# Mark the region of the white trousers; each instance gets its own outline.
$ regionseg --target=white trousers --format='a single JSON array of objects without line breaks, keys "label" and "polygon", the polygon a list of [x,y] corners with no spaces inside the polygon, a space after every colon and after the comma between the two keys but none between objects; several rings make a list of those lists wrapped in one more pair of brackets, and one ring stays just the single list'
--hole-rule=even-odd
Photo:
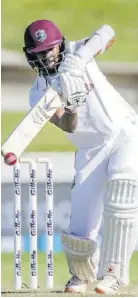
[{"label": "white trousers", "polygon": [[[103,155],[103,148],[82,149],[77,152],[75,158],[75,167],[76,171],[75,184],[71,191],[71,211],[70,228],[70,232],[77,236],[83,237],[87,237],[97,241],[100,228],[102,220],[104,194],[104,190],[108,182],[115,179],[129,179],[138,181],[138,130],[136,130],[131,134],[122,139],[121,136],[113,147],[107,154],[105,150]],[[99,158],[98,155],[100,156],[100,152],[102,157],[103,158]]]}]

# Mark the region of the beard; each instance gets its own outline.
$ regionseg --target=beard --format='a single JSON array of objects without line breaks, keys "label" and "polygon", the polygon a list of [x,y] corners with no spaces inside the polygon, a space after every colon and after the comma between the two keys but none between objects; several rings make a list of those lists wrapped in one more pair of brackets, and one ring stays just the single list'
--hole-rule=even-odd
[{"label": "beard", "polygon": [[59,60],[59,55],[55,56],[52,55],[43,59],[42,60],[44,65],[47,69],[51,69],[55,68],[55,67]]}]

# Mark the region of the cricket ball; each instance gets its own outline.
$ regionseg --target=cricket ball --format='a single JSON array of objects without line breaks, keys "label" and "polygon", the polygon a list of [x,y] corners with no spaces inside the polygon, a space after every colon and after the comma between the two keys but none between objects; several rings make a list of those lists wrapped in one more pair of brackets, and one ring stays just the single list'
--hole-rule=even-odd
[{"label": "cricket ball", "polygon": [[16,155],[14,153],[10,152],[8,153],[6,153],[4,157],[4,160],[5,164],[9,165],[10,166],[14,165],[16,163],[17,159]]}]

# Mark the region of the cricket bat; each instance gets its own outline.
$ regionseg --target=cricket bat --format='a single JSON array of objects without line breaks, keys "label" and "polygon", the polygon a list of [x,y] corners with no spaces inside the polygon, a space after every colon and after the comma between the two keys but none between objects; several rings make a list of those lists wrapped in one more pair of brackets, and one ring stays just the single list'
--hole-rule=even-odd
[{"label": "cricket bat", "polygon": [[62,100],[60,95],[56,91],[51,88],[49,88],[46,92],[45,94],[39,101],[29,112],[18,125],[9,136],[2,146],[1,152],[3,156],[4,157],[8,152],[12,152],[18,159],[20,156],[24,151],[30,143],[54,114],[58,108],[62,107]]}]

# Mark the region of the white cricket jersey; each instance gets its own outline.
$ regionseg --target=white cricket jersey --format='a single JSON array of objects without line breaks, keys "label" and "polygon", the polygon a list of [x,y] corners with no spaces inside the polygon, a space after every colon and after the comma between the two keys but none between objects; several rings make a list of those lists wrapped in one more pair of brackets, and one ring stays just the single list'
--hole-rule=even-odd
[{"label": "white cricket jersey", "polygon": [[[122,97],[113,87],[106,79],[106,78],[99,69],[94,59],[88,64],[87,69],[88,71],[85,75],[85,82],[88,93],[87,98],[85,104],[77,109],[78,115],[78,124],[76,129],[74,133],[67,133],[68,137],[76,147],[81,148],[87,148],[101,146],[108,143],[113,138],[115,134],[119,133],[121,129],[125,127],[126,122],[126,131],[127,129],[128,123],[132,121],[132,118],[137,116],[134,110],[127,103]],[[54,76],[50,76],[46,78],[38,76],[30,92],[30,99],[29,97],[30,106],[33,107],[40,99],[44,94],[49,85],[55,89],[61,91],[59,73]],[[77,48],[81,45],[83,41],[78,42],[69,42],[68,47],[70,53],[74,54]]]}]

